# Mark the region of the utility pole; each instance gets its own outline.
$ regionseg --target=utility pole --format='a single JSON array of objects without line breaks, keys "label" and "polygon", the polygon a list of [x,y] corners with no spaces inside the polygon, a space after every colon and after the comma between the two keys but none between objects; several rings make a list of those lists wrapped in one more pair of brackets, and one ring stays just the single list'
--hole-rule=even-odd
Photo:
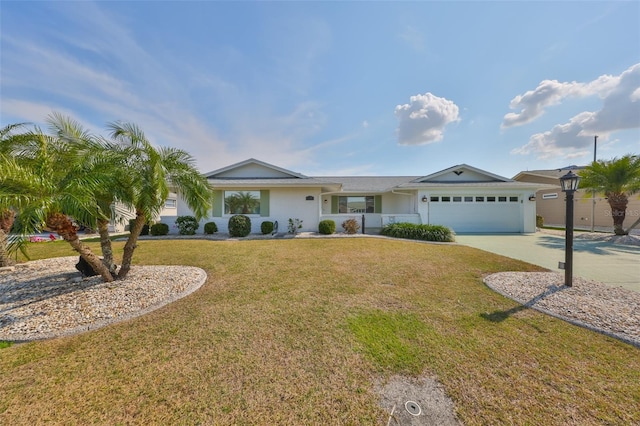
[{"label": "utility pole", "polygon": [[[595,210],[596,202],[595,194],[596,196],[595,190],[593,190],[592,193],[592,201],[591,228],[591,232],[594,232]],[[596,134],[594,137],[594,154],[593,163],[597,162],[596,161],[596,157],[597,141],[598,137]]]}]

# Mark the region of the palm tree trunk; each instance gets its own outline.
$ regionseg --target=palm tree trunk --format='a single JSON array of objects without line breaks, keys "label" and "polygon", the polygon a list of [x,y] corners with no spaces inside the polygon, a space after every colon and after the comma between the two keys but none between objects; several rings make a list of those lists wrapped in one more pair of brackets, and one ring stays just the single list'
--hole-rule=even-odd
[{"label": "palm tree trunk", "polygon": [[611,212],[613,220],[613,226],[615,235],[626,235],[629,233],[624,231],[623,225],[626,215],[626,210],[628,202],[628,198],[623,194],[607,194],[608,202],[611,208]]},{"label": "palm tree trunk", "polygon": [[14,223],[15,215],[14,211],[10,209],[0,210],[0,267],[9,266],[14,263],[10,257],[7,251],[8,243],[8,236],[11,229]]},{"label": "palm tree trunk", "polygon": [[111,273],[115,274],[117,267],[114,262],[113,253],[110,236],[108,231],[109,221],[102,219],[98,219],[97,224],[98,230],[100,237],[100,241],[101,249],[103,257],[103,262]]},{"label": "palm tree trunk", "polygon": [[93,269],[96,272],[101,275],[105,282],[111,282],[115,279],[103,262],[92,252],[90,248],[79,239],[74,225],[67,216],[60,213],[53,213],[48,216],[46,222],[47,227],[62,236],[64,240],[68,242]]},{"label": "palm tree trunk", "polygon": [[137,245],[138,238],[146,221],[146,218],[142,212],[136,210],[136,217],[133,225],[133,229],[130,229],[130,235],[124,247],[123,252],[122,264],[118,273],[118,278],[123,279],[126,277],[130,269],[133,253]]},{"label": "palm tree trunk", "polygon": [[4,230],[0,228],[0,267],[4,267],[13,265],[13,261],[9,255],[7,251],[8,241],[8,234],[4,232]]}]

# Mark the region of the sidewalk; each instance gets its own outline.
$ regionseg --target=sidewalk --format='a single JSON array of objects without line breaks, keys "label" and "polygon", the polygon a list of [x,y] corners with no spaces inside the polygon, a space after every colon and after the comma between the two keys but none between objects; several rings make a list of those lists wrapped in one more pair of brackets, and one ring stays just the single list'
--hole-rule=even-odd
[{"label": "sidewalk", "polygon": [[[611,242],[591,239],[586,235],[576,232],[573,245],[573,275],[615,287],[621,287],[640,292],[640,245],[615,244]],[[553,271],[563,273],[558,267],[558,262],[565,262],[565,247],[564,232],[548,233],[538,232],[534,234],[476,235],[456,235],[456,241],[460,244],[466,245],[541,266]]]}]

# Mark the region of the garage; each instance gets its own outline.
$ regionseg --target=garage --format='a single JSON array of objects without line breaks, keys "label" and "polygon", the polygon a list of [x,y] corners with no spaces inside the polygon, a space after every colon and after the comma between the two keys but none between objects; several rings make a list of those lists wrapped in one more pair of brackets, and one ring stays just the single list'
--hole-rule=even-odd
[{"label": "garage", "polygon": [[523,232],[523,227],[520,197],[516,195],[432,195],[429,198],[427,215],[429,224],[444,225],[451,228],[457,233],[518,233]]}]

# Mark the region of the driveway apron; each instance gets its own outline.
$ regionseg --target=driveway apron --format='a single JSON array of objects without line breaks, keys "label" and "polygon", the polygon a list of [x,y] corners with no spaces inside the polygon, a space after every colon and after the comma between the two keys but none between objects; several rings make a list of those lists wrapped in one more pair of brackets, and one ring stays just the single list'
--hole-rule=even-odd
[{"label": "driveway apron", "polygon": [[[640,246],[616,244],[610,242],[585,239],[574,238],[573,249],[573,275],[603,283],[615,287],[621,287],[640,292]],[[470,235],[472,234],[455,235],[458,243],[544,267],[552,271],[563,273],[558,267],[558,263],[565,261],[565,241],[564,236],[555,235],[538,232],[533,234]]]}]

